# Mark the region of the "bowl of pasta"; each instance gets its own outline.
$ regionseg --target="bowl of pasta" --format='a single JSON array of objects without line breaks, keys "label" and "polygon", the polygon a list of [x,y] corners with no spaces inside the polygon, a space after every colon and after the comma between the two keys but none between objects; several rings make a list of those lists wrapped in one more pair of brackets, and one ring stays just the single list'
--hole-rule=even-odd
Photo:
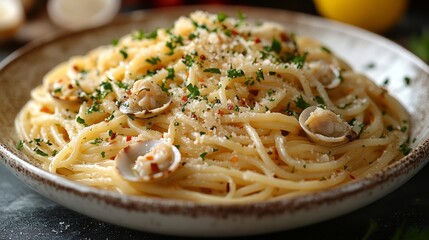
[{"label": "bowl of pasta", "polygon": [[360,208],[384,196],[404,183],[422,168],[428,160],[429,113],[425,106],[429,93],[429,70],[426,64],[401,47],[379,36],[357,28],[311,16],[278,10],[243,7],[200,6],[144,11],[123,16],[111,25],[75,33],[49,37],[32,43],[8,57],[0,66],[0,108],[4,115],[0,120],[0,152],[3,164],[21,180],[41,194],[77,212],[111,223],[138,230],[177,235],[200,236],[227,236],[256,234],[290,229],[326,220]]}]

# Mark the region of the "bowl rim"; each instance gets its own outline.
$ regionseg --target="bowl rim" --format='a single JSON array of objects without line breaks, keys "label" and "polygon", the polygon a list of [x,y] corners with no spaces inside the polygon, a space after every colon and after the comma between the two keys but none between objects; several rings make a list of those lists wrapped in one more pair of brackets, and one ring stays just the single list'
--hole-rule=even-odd
[{"label": "bowl rim", "polygon": [[[198,216],[207,215],[224,218],[233,215],[247,216],[254,215],[261,217],[280,214],[287,212],[293,213],[305,209],[311,209],[318,206],[338,202],[359,193],[368,191],[411,171],[418,170],[424,166],[429,160],[429,136],[413,149],[411,153],[386,167],[381,171],[366,177],[322,191],[293,197],[250,203],[234,203],[230,204],[193,202],[184,200],[153,198],[149,197],[124,195],[120,193],[100,189],[80,184],[44,170],[26,161],[15,154],[16,150],[0,142],[0,154],[3,164],[17,171],[16,175],[22,174],[36,181],[61,191],[65,191],[79,197],[93,199],[118,208],[144,213],[153,212],[168,214],[177,214],[185,216]],[[306,14],[268,8],[241,6],[232,6],[244,11],[268,11],[281,14],[294,16],[292,22],[298,22],[320,28],[333,28],[339,32],[346,32],[356,38],[361,38],[382,45],[407,59],[429,76],[429,66],[416,56],[398,44],[381,36],[356,27],[319,17]],[[0,62],[0,74],[21,58],[40,48],[48,47],[53,42],[61,41],[62,39],[87,33],[95,29],[89,29],[72,33],[61,31],[36,40],[15,51]],[[114,27],[121,24],[125,24],[129,21],[144,21],[160,12],[175,10],[178,8],[163,8],[137,11],[121,16],[111,24],[96,28],[100,30]],[[198,9],[214,12],[227,7],[200,5],[180,7],[180,11],[189,12]]]}]

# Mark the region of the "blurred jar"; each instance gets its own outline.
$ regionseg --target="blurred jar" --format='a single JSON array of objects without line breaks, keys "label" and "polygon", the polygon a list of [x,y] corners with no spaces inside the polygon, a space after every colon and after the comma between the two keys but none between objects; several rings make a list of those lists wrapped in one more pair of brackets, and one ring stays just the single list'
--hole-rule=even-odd
[{"label": "blurred jar", "polygon": [[56,25],[69,30],[78,30],[96,27],[106,24],[112,20],[120,10],[121,2],[120,0],[49,0],[47,7],[49,17]]},{"label": "blurred jar", "polygon": [[371,31],[380,33],[385,32],[394,26],[402,17],[405,13],[408,4],[408,0],[314,0],[315,6],[318,11],[322,16],[335,20],[354,25]]},{"label": "blurred jar", "polygon": [[13,36],[18,31],[19,27],[23,24],[25,17],[23,6],[20,0],[0,0],[0,42],[9,38]]}]

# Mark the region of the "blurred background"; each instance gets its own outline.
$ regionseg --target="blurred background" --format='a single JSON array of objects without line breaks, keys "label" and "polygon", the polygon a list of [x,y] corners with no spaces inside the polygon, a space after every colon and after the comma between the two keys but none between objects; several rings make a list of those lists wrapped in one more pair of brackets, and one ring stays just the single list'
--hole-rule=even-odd
[{"label": "blurred background", "polygon": [[0,0],[0,59],[26,43],[46,34],[56,31],[73,31],[107,24],[120,14],[137,10],[184,5],[205,4],[242,5],[282,9],[317,15],[351,24],[380,34],[397,42],[410,50],[427,62],[429,62],[429,9],[427,1],[423,0],[321,0],[282,1],[268,0],[263,1],[239,0],[158,0],[154,1],[136,0],[10,0]]}]

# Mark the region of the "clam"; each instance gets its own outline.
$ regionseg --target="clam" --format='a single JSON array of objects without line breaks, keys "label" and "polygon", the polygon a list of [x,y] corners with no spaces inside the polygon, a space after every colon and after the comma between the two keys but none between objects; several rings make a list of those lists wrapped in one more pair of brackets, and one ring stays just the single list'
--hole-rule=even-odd
[{"label": "clam", "polygon": [[337,87],[341,82],[341,78],[340,69],[336,66],[332,64],[328,63],[324,61],[319,60],[317,61],[313,61],[308,64],[308,66],[310,70],[311,75],[315,76],[316,78],[325,88],[330,89]]},{"label": "clam", "polygon": [[59,100],[75,102],[80,101],[79,93],[80,91],[79,87],[71,82],[69,79],[65,78],[61,78],[57,80],[50,83],[49,83],[48,87],[48,91],[50,95],[54,98]]},{"label": "clam", "polygon": [[164,111],[168,108],[172,101],[171,97],[168,93],[163,91],[160,86],[148,79],[140,80],[135,83],[134,84],[130,94],[125,101],[120,104],[119,110],[123,113],[129,115],[133,115],[138,118],[149,118],[154,116]]},{"label": "clam", "polygon": [[299,122],[301,127],[312,141],[321,145],[328,146],[335,146],[343,144],[353,140],[357,138],[357,134],[352,130],[352,127],[339,116],[333,112],[329,110],[314,106],[312,106],[307,108],[300,114],[299,118]]},{"label": "clam", "polygon": [[116,167],[120,175],[125,179],[134,182],[142,182],[153,181],[165,178],[177,169],[180,164],[181,159],[181,155],[179,151],[175,146],[166,143],[160,140],[150,140],[146,141],[140,141],[125,148],[118,153],[115,159]]}]

